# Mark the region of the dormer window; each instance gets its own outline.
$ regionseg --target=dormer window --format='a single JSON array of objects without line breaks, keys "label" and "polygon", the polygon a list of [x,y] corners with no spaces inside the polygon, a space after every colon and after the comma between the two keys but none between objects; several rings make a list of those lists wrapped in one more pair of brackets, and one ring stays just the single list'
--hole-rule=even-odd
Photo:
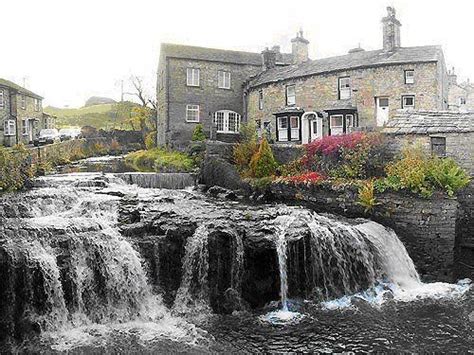
[{"label": "dormer window", "polygon": [[351,82],[350,77],[340,77],[338,81],[338,97],[340,100],[345,99],[350,99],[351,97]]},{"label": "dormer window", "polygon": [[296,103],[296,96],[295,85],[288,85],[290,86],[286,86],[286,105],[288,106],[295,105]]},{"label": "dormer window", "polygon": [[200,70],[197,68],[187,68],[187,86],[200,86]]},{"label": "dormer window", "polygon": [[405,70],[405,84],[414,84],[414,70]]}]

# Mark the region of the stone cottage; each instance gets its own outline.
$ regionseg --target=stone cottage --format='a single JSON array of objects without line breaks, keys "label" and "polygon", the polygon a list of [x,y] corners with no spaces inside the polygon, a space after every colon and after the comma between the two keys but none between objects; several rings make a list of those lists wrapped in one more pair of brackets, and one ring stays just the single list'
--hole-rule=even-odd
[{"label": "stone cottage", "polygon": [[[249,78],[262,71],[262,56],[258,53],[236,51],[170,44],[161,44],[157,80],[157,99],[158,141],[160,145],[171,145],[177,149],[187,145],[197,124],[202,124],[207,135],[213,130],[220,140],[230,140],[238,134],[243,112],[243,85]],[[272,50],[276,56],[276,65],[286,65],[291,63],[292,55],[279,52],[279,48],[275,46]]]},{"label": "stone cottage", "polygon": [[390,147],[396,152],[400,151],[403,146],[417,142],[420,144],[426,153],[436,155],[442,157],[450,157],[456,160],[459,164],[462,167],[472,175],[474,175],[474,113],[452,112],[448,111],[438,112],[425,111],[413,112],[407,112],[399,111],[392,119],[388,121],[382,132],[388,135],[391,139]]},{"label": "stone cottage", "polygon": [[464,82],[459,83],[453,67],[448,73],[449,83],[448,106],[449,110],[458,111],[474,111],[474,85],[468,80]]},{"label": "stone cottage", "polygon": [[446,110],[448,99],[448,77],[443,52],[440,46],[401,47],[400,23],[393,8],[389,7],[387,16],[382,19],[383,27],[383,49],[366,51],[361,48],[352,49],[345,55],[315,60],[310,60],[307,56],[308,42],[300,32],[293,42],[293,46],[298,46],[301,54],[293,65],[282,67],[275,66],[270,51],[263,51],[265,69],[247,82],[244,94],[247,119],[257,122],[257,127],[269,131],[276,142],[304,144],[326,135],[344,134],[356,129],[371,129],[384,126],[394,115],[398,109],[411,110]]},{"label": "stone cottage", "polygon": [[36,136],[42,128],[42,122],[44,122],[42,103],[42,97],[10,81],[0,78],[0,145],[7,146],[12,146],[20,142],[27,144],[33,141]]}]

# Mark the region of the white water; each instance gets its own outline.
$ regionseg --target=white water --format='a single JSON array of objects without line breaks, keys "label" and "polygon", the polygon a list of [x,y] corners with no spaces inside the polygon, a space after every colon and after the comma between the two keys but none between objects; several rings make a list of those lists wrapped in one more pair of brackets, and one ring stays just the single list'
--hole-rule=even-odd
[{"label": "white water", "polygon": [[385,302],[393,298],[395,301],[408,302],[419,299],[428,298],[436,299],[461,297],[471,288],[471,280],[467,279],[461,280],[454,284],[441,282],[427,283],[422,283],[412,260],[408,254],[405,247],[394,232],[375,222],[367,222],[357,225],[355,228],[369,238],[370,242],[375,246],[382,265],[383,275],[379,275],[378,279],[374,281],[373,285],[365,291],[349,294],[337,299],[328,301],[322,303],[324,309],[335,309],[351,307],[354,300],[362,300],[376,306],[380,306]]},{"label": "white water", "polygon": [[186,245],[184,260],[183,260],[181,284],[175,299],[174,310],[180,313],[186,313],[190,311],[208,313],[210,313],[210,306],[208,277],[209,267],[209,259],[208,240],[209,232],[206,225],[201,225],[195,231],[192,237],[188,238]]}]

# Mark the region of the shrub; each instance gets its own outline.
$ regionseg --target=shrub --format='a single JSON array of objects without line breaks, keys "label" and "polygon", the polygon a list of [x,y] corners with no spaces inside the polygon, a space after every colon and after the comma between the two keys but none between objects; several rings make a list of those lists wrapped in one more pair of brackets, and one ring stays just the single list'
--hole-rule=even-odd
[{"label": "shrub", "polygon": [[257,152],[252,157],[250,162],[250,166],[251,176],[256,178],[260,178],[269,176],[274,175],[278,164],[275,160],[271,149],[266,139],[264,137],[260,144]]},{"label": "shrub", "polygon": [[466,172],[458,166],[456,162],[452,158],[441,159],[436,157],[432,159],[432,161],[429,167],[428,177],[431,182],[436,186],[446,191],[449,196],[453,196],[455,192],[464,187],[469,183],[470,179]]},{"label": "shrub", "polygon": [[277,173],[281,176],[293,176],[301,174],[304,172],[304,167],[302,161],[302,159],[298,159],[286,164],[279,167]]},{"label": "shrub", "polygon": [[112,140],[109,147],[109,152],[113,153],[114,154],[119,154],[121,151],[121,147],[119,143],[116,139],[112,139]]},{"label": "shrub", "polygon": [[234,146],[233,154],[234,162],[238,170],[243,176],[247,176],[251,175],[249,168],[251,159],[257,152],[259,147],[257,139],[256,129],[254,124],[249,123],[241,125],[240,132],[240,142]]},{"label": "shrub", "polygon": [[157,132],[155,131],[151,131],[153,132],[148,133],[145,138],[145,145],[146,149],[152,149],[156,147],[156,136]]},{"label": "shrub", "polygon": [[192,141],[205,141],[206,139],[206,137],[203,130],[203,125],[201,124],[197,124],[193,132],[192,139]]},{"label": "shrub", "polygon": [[318,171],[326,175],[337,178],[364,179],[370,177],[379,175],[383,172],[384,162],[386,159],[385,143],[382,136],[377,133],[369,133],[355,132],[347,135],[331,136],[327,136],[310,143],[305,146],[306,151],[302,161],[305,170],[312,171]]},{"label": "shrub", "polygon": [[5,192],[18,190],[23,188],[28,181],[33,177],[34,171],[31,165],[31,155],[28,149],[26,149],[21,143],[12,149],[7,149],[0,146],[0,192]]},{"label": "shrub", "polygon": [[362,205],[360,206],[364,207],[364,212],[367,213],[372,211],[374,207],[378,204],[375,197],[374,192],[374,181],[370,180],[363,183],[359,186],[358,195],[358,199],[357,204]]},{"label": "shrub", "polygon": [[389,188],[395,190],[405,189],[423,196],[427,197],[431,196],[435,189],[441,189],[451,196],[457,191],[468,184],[470,180],[466,172],[458,166],[456,162],[449,158],[443,159],[436,157],[431,157],[424,153],[420,145],[406,147],[402,150],[402,154],[401,158],[387,165],[386,170],[387,175],[382,184],[378,183],[378,190]]},{"label": "shrub", "polygon": [[296,184],[314,184],[320,182],[324,180],[324,176],[316,172],[308,172],[293,176],[290,176],[283,178],[283,181],[290,182]]},{"label": "shrub", "polygon": [[426,197],[430,196],[433,192],[433,188],[427,178],[429,167],[429,158],[425,154],[419,145],[414,146],[408,146],[403,149],[401,158],[392,162],[387,165],[386,170],[387,176],[385,180],[385,183],[388,188],[395,190],[405,189]]}]

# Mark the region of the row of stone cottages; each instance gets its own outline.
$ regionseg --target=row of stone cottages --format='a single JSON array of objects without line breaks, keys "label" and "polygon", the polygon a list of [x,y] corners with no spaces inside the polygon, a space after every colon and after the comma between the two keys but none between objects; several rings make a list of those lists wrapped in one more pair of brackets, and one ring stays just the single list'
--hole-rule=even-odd
[{"label": "row of stone cottages", "polygon": [[[159,61],[157,83],[158,125],[158,144],[180,148],[187,146],[196,124],[201,123],[210,139],[229,141],[234,138],[242,121],[255,121],[260,134],[266,130],[275,143],[304,144],[324,136],[342,134],[361,129],[384,129],[388,133],[409,139],[414,136],[423,136],[428,149],[451,155],[463,154],[464,166],[473,172],[473,147],[469,143],[474,135],[473,116],[466,110],[473,105],[466,85],[460,86],[453,71],[447,72],[443,51],[440,46],[401,47],[400,23],[393,8],[389,7],[383,20],[383,47],[378,50],[366,51],[360,47],[352,49],[345,55],[315,60],[308,58],[308,41],[300,30],[292,41],[292,53],[282,53],[278,46],[264,50],[261,54],[172,44],[162,44]],[[415,110],[421,119],[407,119]]]},{"label": "row of stone cottages", "polygon": [[4,146],[11,147],[20,142],[26,144],[32,143],[39,133],[41,129],[55,128],[55,117],[43,112],[42,102],[43,98],[39,95],[27,89],[8,80],[0,78],[0,146]]}]

